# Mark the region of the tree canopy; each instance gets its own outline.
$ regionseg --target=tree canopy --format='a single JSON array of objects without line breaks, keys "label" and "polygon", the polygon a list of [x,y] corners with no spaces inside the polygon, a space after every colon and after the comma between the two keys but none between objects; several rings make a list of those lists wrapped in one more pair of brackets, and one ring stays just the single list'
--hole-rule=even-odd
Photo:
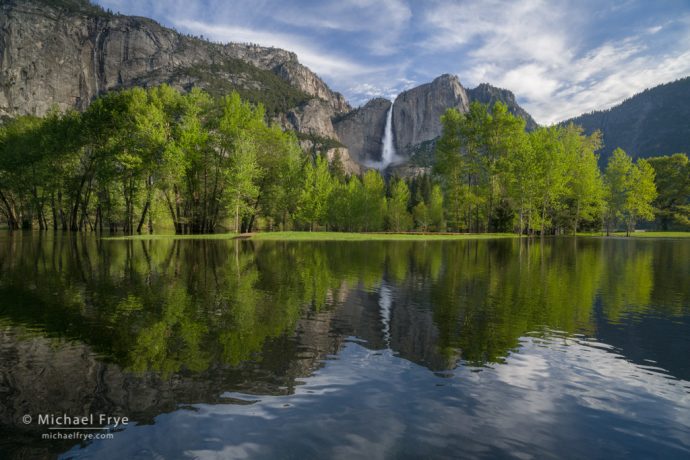
[{"label": "tree canopy", "polygon": [[330,143],[312,144],[305,153],[300,146],[307,141],[270,123],[264,107],[247,102],[236,91],[217,99],[197,88],[183,94],[166,85],[147,89],[137,88],[108,94],[94,101],[84,113],[51,111],[46,117],[21,116],[0,125],[0,217],[10,229],[37,227],[42,230],[153,232],[155,227],[171,227],[178,233],[212,233],[221,229],[243,232],[262,230],[407,231],[506,232],[535,235],[575,233],[582,230],[621,227],[630,233],[640,221],[654,220],[663,230],[690,225],[690,167],[685,154],[634,161],[621,150],[614,152],[604,173],[599,170],[597,152],[603,143],[598,132],[588,136],[576,125],[541,128],[526,133],[524,119],[511,114],[500,101],[491,107],[474,102],[466,114],[450,108],[441,118],[443,133],[437,143],[433,170],[410,177],[385,177],[377,170],[368,170],[362,175],[347,175],[338,154],[329,156]]}]

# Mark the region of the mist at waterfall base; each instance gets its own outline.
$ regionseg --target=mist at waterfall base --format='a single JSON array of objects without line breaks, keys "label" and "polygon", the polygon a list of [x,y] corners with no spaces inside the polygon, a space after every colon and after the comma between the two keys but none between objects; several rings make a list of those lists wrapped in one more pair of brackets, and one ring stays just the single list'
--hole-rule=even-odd
[{"label": "mist at waterfall base", "polygon": [[393,110],[393,105],[392,103],[387,113],[386,123],[382,139],[382,144],[381,161],[367,162],[366,166],[383,171],[389,166],[402,161],[402,158],[398,156],[395,148],[392,124]]}]

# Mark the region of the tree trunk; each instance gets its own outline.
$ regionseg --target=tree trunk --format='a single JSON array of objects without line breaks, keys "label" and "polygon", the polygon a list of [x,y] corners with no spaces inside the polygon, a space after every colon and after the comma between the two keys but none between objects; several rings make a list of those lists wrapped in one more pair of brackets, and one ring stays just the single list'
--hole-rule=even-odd
[{"label": "tree trunk", "polygon": [[167,192],[163,193],[171,218],[173,222],[176,234],[180,234],[182,230],[178,219],[175,211],[175,207],[172,202]]},{"label": "tree trunk", "polygon": [[141,230],[145,222],[147,214],[149,209],[150,203],[150,199],[146,199],[148,200],[145,203],[144,210],[143,208],[142,214],[137,227],[137,233],[141,235]]},{"label": "tree trunk", "polygon": [[239,233],[239,197],[238,195],[237,200],[235,214],[235,233]]},{"label": "tree trunk", "polygon": [[67,231],[68,229],[68,225],[67,221],[63,207],[62,198],[62,189],[58,189],[58,211],[60,219],[61,226],[63,231]]}]

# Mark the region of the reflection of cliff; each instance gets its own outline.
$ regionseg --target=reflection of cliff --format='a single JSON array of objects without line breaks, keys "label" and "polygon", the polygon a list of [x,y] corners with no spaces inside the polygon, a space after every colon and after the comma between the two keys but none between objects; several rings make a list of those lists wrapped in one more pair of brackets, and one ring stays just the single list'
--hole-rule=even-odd
[{"label": "reflection of cliff", "polygon": [[354,336],[361,340],[361,345],[374,350],[389,348],[399,356],[433,370],[444,370],[455,367],[456,361],[448,362],[437,347],[439,336],[431,311],[427,309],[422,309],[413,301],[405,296],[405,290],[392,289],[389,293],[390,305],[390,318],[386,318],[380,306],[382,290],[372,292],[355,290],[337,310],[334,316],[333,327],[336,332],[344,336]]},{"label": "reflection of cliff", "polygon": [[23,414],[54,414],[87,415],[91,413],[124,416],[137,423],[153,423],[155,416],[178,409],[180,405],[224,402],[223,393],[228,392],[268,395],[291,393],[299,379],[311,375],[321,364],[326,356],[338,352],[341,338],[327,334],[331,312],[316,314],[308,320],[298,320],[295,335],[267,341],[261,349],[261,359],[244,361],[240,367],[214,362],[201,372],[182,371],[168,374],[153,371],[131,372],[114,363],[105,361],[86,344],[48,338],[13,327],[4,327],[0,335],[0,432],[5,439],[16,441],[0,443],[0,457],[35,458],[49,456],[49,451],[62,452],[71,444],[42,444],[35,442],[45,430],[34,424],[27,426],[20,421]]}]

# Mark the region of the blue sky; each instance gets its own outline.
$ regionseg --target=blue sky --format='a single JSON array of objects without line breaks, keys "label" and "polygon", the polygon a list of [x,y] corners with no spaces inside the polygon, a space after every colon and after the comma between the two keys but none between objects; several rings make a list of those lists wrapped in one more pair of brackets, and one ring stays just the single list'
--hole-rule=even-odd
[{"label": "blue sky", "polygon": [[690,75],[690,0],[631,0],[605,1],[575,0],[459,0],[455,1],[389,0],[284,1],[276,0],[95,0],[98,4],[122,13],[151,17],[165,25],[219,42],[251,42],[295,51],[302,62],[320,75],[333,89],[342,92],[355,107],[376,96],[393,97],[402,90],[424,83],[443,73],[457,74],[466,88],[485,82],[512,90],[520,103],[539,123],[548,124],[590,111],[609,107],[648,87]]}]

